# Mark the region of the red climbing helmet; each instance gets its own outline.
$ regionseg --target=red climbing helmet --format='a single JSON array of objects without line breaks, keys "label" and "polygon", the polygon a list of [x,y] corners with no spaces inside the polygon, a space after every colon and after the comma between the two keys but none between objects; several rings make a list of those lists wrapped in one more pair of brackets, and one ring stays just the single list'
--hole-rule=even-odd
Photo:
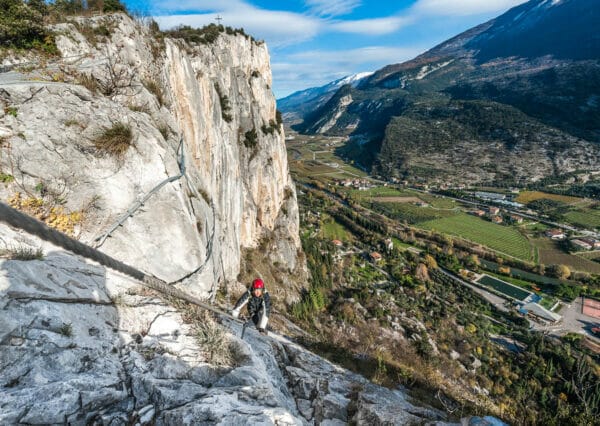
[{"label": "red climbing helmet", "polygon": [[252,283],[252,289],[264,289],[264,283],[260,278],[256,278]]}]

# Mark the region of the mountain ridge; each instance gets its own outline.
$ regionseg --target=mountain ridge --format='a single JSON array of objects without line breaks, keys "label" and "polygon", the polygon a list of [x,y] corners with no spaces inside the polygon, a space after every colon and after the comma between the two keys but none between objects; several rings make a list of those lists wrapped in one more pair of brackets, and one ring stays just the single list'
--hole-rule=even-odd
[{"label": "mountain ridge", "polygon": [[[599,13],[584,0],[567,0],[551,3],[544,0],[532,0],[512,9],[500,16],[457,35],[409,61],[383,67],[347,93],[354,101],[350,103],[322,105],[294,126],[296,130],[311,134],[321,133],[349,137],[349,143],[338,152],[351,159],[362,162],[376,174],[418,181],[490,182],[520,184],[535,181],[547,176],[566,174],[579,168],[596,170],[600,152],[600,107],[596,100],[600,94],[600,40],[594,29],[600,21]],[[467,167],[469,179],[462,179],[459,174],[433,169],[424,177],[418,174],[429,167],[428,160],[412,149],[410,143],[410,120],[417,124],[433,119],[422,105],[429,105],[429,112],[458,109],[470,102],[481,107],[472,118],[481,121],[484,127],[494,125],[485,110],[501,105],[521,120],[498,124],[498,133],[477,134],[466,142],[460,132],[448,131],[436,134],[431,125],[424,127],[432,132],[420,142],[424,152],[441,144],[446,145],[438,160],[451,161],[453,153],[461,149],[482,153],[469,165],[461,160],[458,168]],[[529,170],[525,167],[511,179],[510,167],[505,170],[503,164],[510,163],[516,146],[525,149],[525,161],[547,165]],[[555,57],[547,53],[554,45],[541,45],[537,39],[528,40],[526,35],[535,30],[545,34],[553,31],[554,37],[563,39]],[[497,170],[491,172],[483,154],[486,148],[501,144],[505,149],[492,151]],[[545,144],[544,137],[527,139],[523,136],[532,125],[551,140],[560,139],[562,143]],[[394,117],[405,117],[404,126],[393,125],[398,134],[394,135],[387,129]],[[452,115],[444,114],[444,124],[454,128]],[[507,134],[521,135],[518,143],[508,142]],[[407,154],[393,160],[387,156],[397,151]],[[574,51],[573,58],[563,58],[566,50]],[[557,16],[563,16],[562,27],[557,27]],[[585,34],[589,43],[577,42]],[[566,31],[571,25],[576,25],[578,30]],[[566,19],[575,14],[580,17],[576,20]],[[527,155],[527,151],[536,152],[536,156]],[[329,123],[325,128],[318,123]]]}]

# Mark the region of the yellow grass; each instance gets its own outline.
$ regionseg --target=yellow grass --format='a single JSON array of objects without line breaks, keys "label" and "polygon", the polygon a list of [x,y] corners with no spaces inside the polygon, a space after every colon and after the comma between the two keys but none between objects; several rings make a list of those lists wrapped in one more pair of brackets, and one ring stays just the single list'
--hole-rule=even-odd
[{"label": "yellow grass", "polygon": [[547,199],[562,202],[568,204],[579,202],[583,200],[583,198],[562,195],[547,193],[539,191],[525,191],[520,193],[516,200],[517,202],[525,204],[540,199]]}]

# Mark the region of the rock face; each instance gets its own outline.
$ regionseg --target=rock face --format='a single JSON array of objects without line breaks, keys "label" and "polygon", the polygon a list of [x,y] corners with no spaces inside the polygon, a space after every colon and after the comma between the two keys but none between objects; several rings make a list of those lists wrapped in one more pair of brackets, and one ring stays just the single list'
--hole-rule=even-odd
[{"label": "rock face", "polygon": [[[65,230],[123,261],[160,278],[179,285],[203,297],[214,297],[218,286],[237,281],[243,249],[256,247],[264,238],[278,238],[269,257],[301,281],[306,276],[304,263],[296,258],[300,248],[295,188],[289,175],[282,128],[277,124],[275,102],[270,90],[271,78],[267,46],[242,35],[221,34],[213,43],[193,47],[182,40],[155,39],[147,28],[119,14],[89,18],[57,25],[57,45],[64,59],[26,73],[22,69],[0,75],[0,126],[1,142],[0,171],[9,178],[0,190],[0,198],[49,222],[53,214],[66,221]],[[131,207],[142,200],[144,204],[106,238],[101,238]],[[107,132],[125,140],[112,155],[106,141]],[[151,190],[168,177],[175,178],[145,199]],[[284,273],[279,286],[290,286],[290,281]],[[246,142],[245,134],[254,130],[252,143]],[[110,36],[98,36],[99,29],[109,29]]]},{"label": "rock face", "polygon": [[266,337],[249,328],[242,341],[239,323],[226,323],[230,331],[192,320],[194,313],[184,305],[171,304],[128,278],[0,224],[0,230],[5,240],[20,248],[41,247],[46,254],[43,259],[27,261],[0,259],[0,424],[7,424],[215,424],[267,424],[290,425],[317,424],[402,424],[444,420],[446,415],[433,409],[413,406],[403,393],[379,387],[312,354],[277,335]]}]

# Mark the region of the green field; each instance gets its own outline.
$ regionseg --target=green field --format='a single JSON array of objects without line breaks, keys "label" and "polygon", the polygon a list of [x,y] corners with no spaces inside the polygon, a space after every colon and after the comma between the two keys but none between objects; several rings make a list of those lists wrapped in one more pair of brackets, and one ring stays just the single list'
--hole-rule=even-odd
[{"label": "green field", "polygon": [[409,249],[422,251],[419,248],[404,242],[398,239],[399,238],[392,237],[392,240],[395,248],[404,249]]},{"label": "green field", "polygon": [[574,270],[598,274],[600,274],[600,263],[595,262],[576,255],[574,255],[564,252],[560,247],[558,243],[547,238],[539,238],[531,241],[538,247],[540,259],[539,258],[540,263],[547,265],[556,264],[563,264]]},{"label": "green field", "polygon": [[427,207],[422,207],[409,203],[376,202],[373,202],[373,208],[389,217],[402,222],[406,222],[410,224],[420,224],[420,223],[449,217],[458,215],[456,212],[448,210],[440,210]]},{"label": "green field", "polygon": [[332,240],[337,239],[344,242],[347,242],[351,240],[351,233],[348,232],[344,226],[338,223],[332,218],[327,218],[322,221],[321,228],[321,237],[328,240]]},{"label": "green field", "polygon": [[427,194],[415,193],[415,196],[417,196],[424,201],[428,203],[432,206],[436,208],[445,209],[452,209],[456,208],[461,205],[454,200],[444,197]]},{"label": "green field", "polygon": [[531,294],[531,293],[524,290],[515,286],[487,275],[485,275],[476,282],[485,286],[492,288],[497,291],[518,300],[523,300]]},{"label": "green field", "polygon": [[434,220],[423,223],[419,225],[421,227],[461,237],[505,254],[528,261],[533,259],[531,247],[529,242],[518,230],[513,227],[494,224],[476,217],[461,213],[448,217]]},{"label": "green field", "polygon": [[546,199],[550,200],[557,201],[567,204],[571,204],[579,202],[585,199],[582,198],[555,194],[554,194],[537,191],[522,191],[515,200],[520,203],[527,204],[533,201],[541,199]]},{"label": "green field", "polygon": [[358,200],[361,199],[375,197],[416,197],[421,194],[411,191],[399,190],[395,188],[379,186],[380,187],[371,188],[367,190],[363,190],[349,189],[348,192],[353,198]]},{"label": "green field", "polygon": [[594,209],[586,209],[584,210],[575,210],[567,212],[564,216],[570,223],[587,228],[600,228],[600,210]]}]

